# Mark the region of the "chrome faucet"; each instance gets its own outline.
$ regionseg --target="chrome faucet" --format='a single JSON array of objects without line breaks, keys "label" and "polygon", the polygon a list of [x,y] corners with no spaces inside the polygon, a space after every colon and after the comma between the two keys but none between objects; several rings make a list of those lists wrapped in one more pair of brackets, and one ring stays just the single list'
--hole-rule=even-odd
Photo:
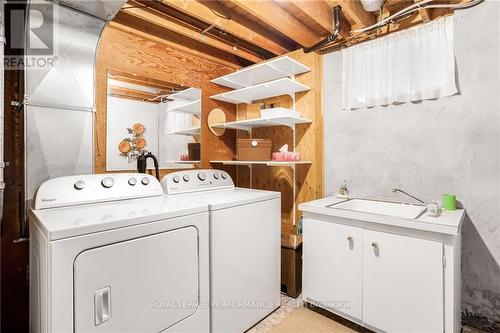
[{"label": "chrome faucet", "polygon": [[399,192],[404,194],[423,204],[425,204],[426,203],[422,200],[402,190],[397,188],[393,188],[392,191],[394,193]]}]

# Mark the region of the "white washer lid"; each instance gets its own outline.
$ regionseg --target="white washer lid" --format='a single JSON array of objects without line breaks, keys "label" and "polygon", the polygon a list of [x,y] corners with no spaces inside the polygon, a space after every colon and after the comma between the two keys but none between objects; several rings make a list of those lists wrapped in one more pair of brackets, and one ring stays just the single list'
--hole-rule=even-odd
[{"label": "white washer lid", "polygon": [[135,225],[183,216],[204,212],[208,211],[208,205],[199,201],[191,200],[186,201],[172,196],[159,196],[140,199],[130,199],[104,203],[100,203],[30,211],[30,219],[37,224],[45,236],[49,241],[120,228]]},{"label": "white washer lid", "polygon": [[204,202],[208,204],[210,210],[215,210],[228,208],[263,201],[274,199],[278,199],[281,197],[281,193],[279,192],[251,189],[234,187],[236,188],[223,189],[208,191],[204,191],[185,194],[169,195],[171,197],[181,198],[185,201],[195,200]]}]

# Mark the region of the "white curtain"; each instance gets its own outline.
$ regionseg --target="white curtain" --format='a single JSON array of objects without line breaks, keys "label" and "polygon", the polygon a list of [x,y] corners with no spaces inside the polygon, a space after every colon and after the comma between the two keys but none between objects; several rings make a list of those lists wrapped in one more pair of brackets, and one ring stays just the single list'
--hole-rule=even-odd
[{"label": "white curtain", "polygon": [[343,49],[343,109],[352,109],[399,103],[450,96],[457,93],[455,74],[453,25],[453,15],[423,25]]}]

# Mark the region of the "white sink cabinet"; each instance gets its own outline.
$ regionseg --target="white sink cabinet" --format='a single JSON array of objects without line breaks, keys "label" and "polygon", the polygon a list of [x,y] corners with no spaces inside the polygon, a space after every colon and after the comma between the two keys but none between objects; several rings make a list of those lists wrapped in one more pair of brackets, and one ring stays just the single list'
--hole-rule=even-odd
[{"label": "white sink cabinet", "polygon": [[425,215],[412,219],[333,208],[327,206],[338,203],[339,199],[327,198],[299,205],[304,215],[303,234],[303,300],[321,307],[375,331],[384,332],[456,332],[460,332],[460,228],[465,214],[464,210],[445,212],[438,218]]}]

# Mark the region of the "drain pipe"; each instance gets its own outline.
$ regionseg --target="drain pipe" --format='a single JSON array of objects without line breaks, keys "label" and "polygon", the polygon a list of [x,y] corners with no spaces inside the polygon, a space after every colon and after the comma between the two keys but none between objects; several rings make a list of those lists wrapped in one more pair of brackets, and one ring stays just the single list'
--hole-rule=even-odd
[{"label": "drain pipe", "polygon": [[304,52],[309,53],[317,50],[324,47],[333,42],[337,39],[340,33],[341,29],[341,20],[340,16],[341,12],[341,6],[337,6],[333,8],[333,16],[334,30],[331,35],[330,35],[324,39],[312,46],[307,48],[304,48]]}]

